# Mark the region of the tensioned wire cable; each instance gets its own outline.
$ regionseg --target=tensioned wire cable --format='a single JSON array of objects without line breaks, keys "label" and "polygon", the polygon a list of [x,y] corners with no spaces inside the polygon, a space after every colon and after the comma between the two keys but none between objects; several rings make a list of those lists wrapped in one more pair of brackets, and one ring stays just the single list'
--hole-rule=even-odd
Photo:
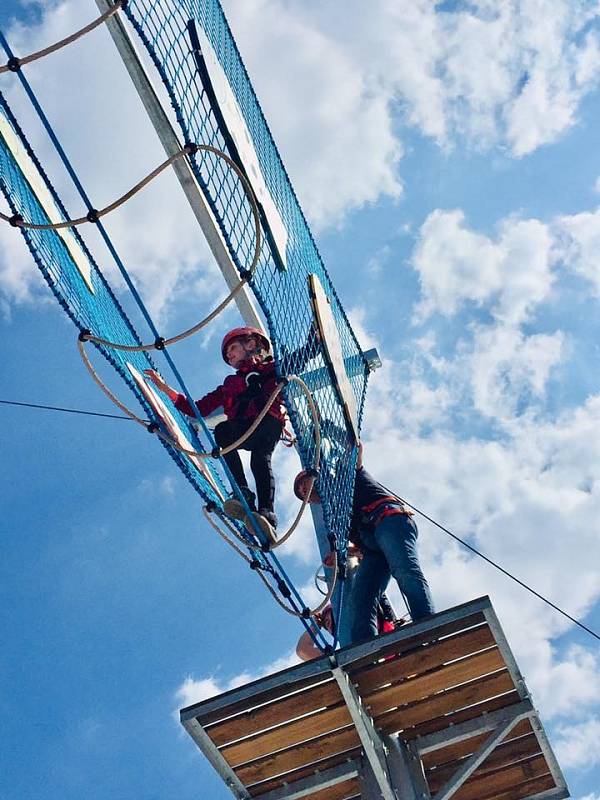
[{"label": "tensioned wire cable", "polygon": [[444,532],[459,543],[494,567],[506,576],[582,629],[595,638],[600,641],[600,634],[585,625],[520,579],[511,573],[496,562],[462,539],[424,512],[399,496],[395,495],[403,504],[410,508],[432,524]]},{"label": "tensioned wire cable", "polygon": [[82,415],[84,415],[131,421],[131,418],[126,416],[69,408],[21,402],[3,399],[0,399],[0,404],[12,406],[61,412]]},{"label": "tensioned wire cable", "polygon": [[[600,641],[600,635],[590,628],[575,618],[504,568],[499,564],[468,543],[421,510],[401,497],[397,497],[400,501],[469,550],[497,569],[503,574],[515,582],[589,634]],[[101,417],[129,420],[129,417],[87,411],[79,409],[71,409],[45,405],[41,405],[0,399],[0,404],[64,412]]]}]

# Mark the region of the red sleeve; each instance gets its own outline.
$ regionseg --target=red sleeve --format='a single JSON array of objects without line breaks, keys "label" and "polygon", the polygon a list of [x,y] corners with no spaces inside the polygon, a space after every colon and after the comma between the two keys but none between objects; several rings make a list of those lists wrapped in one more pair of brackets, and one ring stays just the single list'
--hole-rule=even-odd
[{"label": "red sleeve", "polygon": [[189,416],[195,416],[194,412],[185,395],[179,393],[174,400],[174,404],[176,408],[184,413]]},{"label": "red sleeve", "polygon": [[216,409],[224,405],[223,386],[219,386],[213,391],[208,393],[198,400],[196,401],[196,405],[203,417],[207,416]]},{"label": "red sleeve", "polygon": [[[216,409],[223,405],[223,399],[222,386],[218,386],[214,391],[210,392],[198,400],[195,403],[202,416],[206,416]],[[193,417],[196,415],[184,394],[179,394],[174,402],[177,409],[189,416]]]}]

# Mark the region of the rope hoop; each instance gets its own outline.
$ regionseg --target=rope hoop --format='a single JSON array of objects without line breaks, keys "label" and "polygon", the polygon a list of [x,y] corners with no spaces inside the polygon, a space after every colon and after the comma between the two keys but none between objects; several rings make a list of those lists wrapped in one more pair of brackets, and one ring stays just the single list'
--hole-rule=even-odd
[{"label": "rope hoop", "polygon": [[4,65],[0,66],[0,74],[11,71],[14,72],[18,71],[22,66],[35,61],[60,49],[76,41],[80,38],[105,22],[125,6],[128,0],[115,0],[113,7],[109,9],[93,21],[76,32],[66,37],[52,45],[21,58],[12,58]]},{"label": "rope hoop", "polygon": [[[226,153],[209,145],[198,145],[192,144],[170,157],[143,181],[110,206],[97,214],[101,216],[119,205],[131,196],[182,155],[191,155],[198,151],[207,151],[223,159],[235,172],[239,178],[250,204],[255,225],[255,244],[253,257],[249,267],[242,272],[243,277],[224,299],[203,319],[190,328],[168,339],[162,338],[151,343],[139,345],[126,345],[85,333],[86,340],[117,350],[128,352],[139,352],[161,350],[196,333],[217,317],[251,279],[257,267],[261,252],[263,238],[257,198],[249,181],[244,173]],[[54,226],[36,226],[25,223],[15,225],[14,218],[0,213],[0,217],[16,227],[49,228]],[[66,227],[66,223],[60,223],[55,227]],[[78,224],[83,220],[76,220],[71,224]],[[84,221],[90,221],[83,217]]]},{"label": "rope hoop", "polygon": [[[291,381],[297,383],[304,393],[312,416],[315,434],[315,460],[313,468],[317,472],[320,464],[321,436],[318,410],[307,385],[302,379],[295,375],[288,376],[286,380],[278,383],[259,414],[245,433],[229,446],[209,452],[203,452],[187,449],[156,427],[156,424],[140,418],[120,401],[106,385],[95,370],[85,350],[85,342],[88,337],[80,336],[77,341],[78,349],[84,363],[94,381],[105,395],[125,414],[134,421],[144,427],[148,432],[155,433],[163,442],[189,457],[206,459],[211,458],[217,459],[239,448],[254,432],[268,413],[273,403],[287,382]],[[295,519],[287,531],[270,546],[269,550],[273,550],[285,543],[297,527],[307,506],[316,478],[311,476],[309,486]],[[239,536],[236,531],[231,532],[246,545],[249,544]]]},{"label": "rope hoop", "polygon": [[[35,230],[58,230],[73,227],[87,223],[97,223],[102,217],[115,210],[129,200],[180,157],[193,155],[199,151],[210,152],[225,160],[228,164],[238,175],[250,200],[257,231],[260,226],[260,219],[254,193],[244,173],[233,160],[224,152],[210,145],[198,145],[193,143],[186,146],[169,157],[128,191],[116,200],[101,210],[90,209],[85,216],[56,223],[34,223],[26,222],[20,214],[9,216],[0,212],[0,218],[14,227]],[[257,237],[257,245],[253,262],[258,260],[258,253],[261,244],[260,237]]]}]

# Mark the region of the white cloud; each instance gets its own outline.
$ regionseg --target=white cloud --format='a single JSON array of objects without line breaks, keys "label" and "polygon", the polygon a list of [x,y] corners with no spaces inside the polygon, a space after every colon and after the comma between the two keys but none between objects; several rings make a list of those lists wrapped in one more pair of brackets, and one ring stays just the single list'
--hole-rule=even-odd
[{"label": "white cloud", "polygon": [[339,41],[330,28],[321,28],[304,6],[284,3],[277,0],[246,0],[224,4],[232,27],[268,120],[307,215],[316,228],[339,223],[348,211],[376,201],[383,193],[397,198],[402,191],[396,169],[402,154],[402,146],[394,135],[390,105],[393,94],[380,82],[380,76],[364,67],[345,39]]},{"label": "white cloud", "polygon": [[[591,397],[581,406],[558,414],[554,419],[528,412],[517,418],[502,409],[515,401],[503,391],[500,379],[496,384],[497,398],[490,386],[482,401],[489,413],[501,414],[502,436],[495,441],[473,435],[466,439],[453,431],[457,413],[466,418],[467,429],[472,429],[465,403],[471,379],[460,354],[453,360],[429,359],[450,381],[444,381],[443,402],[437,403],[433,427],[425,416],[419,421],[421,399],[402,387],[411,387],[436,345],[431,335],[420,342],[422,358],[400,366],[389,361],[372,379],[363,432],[366,465],[377,478],[578,619],[583,619],[600,597],[600,576],[596,568],[600,555],[595,523],[600,509],[600,483],[596,476],[600,447],[595,431],[600,421],[600,396]],[[474,555],[470,554],[437,529],[419,518],[421,557],[439,609],[485,594],[490,594],[528,681],[546,716],[573,713],[600,701],[597,661],[587,650],[574,648],[562,654],[549,646],[552,638],[568,630],[570,623]],[[536,360],[544,357],[542,341],[509,329],[507,352],[516,345],[515,359],[520,365],[509,381],[528,386],[523,409],[535,407],[535,393],[542,393],[551,358],[541,367]],[[564,593],[565,574],[578,576]],[[425,385],[430,385],[431,377],[424,373]],[[499,357],[492,352],[490,363]]]},{"label": "white cloud", "polygon": [[[575,123],[579,101],[597,85],[600,68],[597,22],[600,11],[594,4],[564,0],[519,0],[499,5],[486,0],[478,0],[454,11],[439,12],[428,0],[398,3],[394,0],[377,0],[368,6],[356,0],[346,3],[342,19],[336,8],[321,4],[293,4],[272,0],[256,0],[252,3],[230,0],[225,6],[266,103],[272,121],[284,116],[288,121],[277,131],[283,142],[301,139],[306,120],[319,132],[314,157],[318,161],[323,142],[337,143],[338,152],[334,157],[327,143],[323,153],[334,167],[342,157],[367,181],[361,192],[368,201],[376,174],[390,177],[383,156],[394,152],[388,134],[396,100],[406,122],[445,145],[462,136],[477,149],[503,143],[518,157],[552,141]],[[254,56],[268,34],[270,51],[275,48],[280,69],[275,77],[264,74],[264,61]],[[307,171],[318,183],[310,189],[313,198],[329,188],[327,167],[320,173],[314,161]],[[294,94],[271,88],[282,72],[293,77]],[[297,97],[306,97],[310,115],[298,117]],[[381,131],[370,133],[364,128],[369,114]],[[382,146],[378,155],[366,149],[376,141]],[[351,188],[346,179],[338,185],[343,195]],[[365,166],[353,159],[358,144]],[[344,74],[343,91],[334,79]],[[382,191],[395,188],[393,179]]]},{"label": "white cloud", "polygon": [[420,229],[412,260],[421,282],[422,299],[415,311],[415,320],[421,322],[436,311],[447,316],[455,314],[466,301],[481,305],[489,303],[496,318],[515,324],[522,322],[540,302],[547,298],[553,281],[551,253],[552,240],[547,227],[537,220],[506,219],[501,222],[496,240],[467,228],[463,210],[445,211],[438,209],[430,213]]},{"label": "white cloud", "polygon": [[557,248],[566,267],[589,281],[597,295],[600,296],[600,208],[592,212],[582,212],[578,214],[559,217],[555,222]]},{"label": "white cloud", "polygon": [[[175,698],[179,708],[189,706],[234,688],[244,685],[260,678],[288,668],[300,662],[294,650],[270,663],[263,666],[254,673],[242,672],[224,680],[211,676],[198,679],[188,676],[175,691]],[[174,712],[178,720],[178,711]]]},{"label": "white cloud", "polygon": [[[600,763],[600,718],[594,717],[579,724],[560,726],[557,731],[558,737],[555,743],[556,751],[559,762],[563,768],[585,768],[590,769]],[[591,794],[581,800],[600,800],[600,795]]]},{"label": "white cloud", "polygon": [[563,353],[564,337],[559,331],[553,335],[537,334],[526,336],[514,327],[499,326],[473,326],[473,344],[469,348],[465,358],[459,358],[457,365],[458,370],[466,370],[470,374],[474,408],[482,414],[500,420],[508,420],[524,410],[531,411],[533,403],[544,399],[546,386],[552,370],[560,361]]},{"label": "white cloud", "polygon": [[[499,7],[482,0],[456,12],[438,12],[428,0],[408,4],[377,0],[373,8],[353,0],[346,6],[342,21],[334,8],[269,0],[229,1],[226,9],[275,134],[310,219],[318,226],[341,223],[348,211],[402,191],[398,169],[403,151],[394,117],[399,111],[410,124],[445,144],[465,135],[477,148],[505,141],[518,156],[552,139],[573,123],[580,98],[597,84],[599,61],[597,9],[560,0],[522,0]],[[97,206],[108,203],[156,165],[164,156],[105,30],[98,30],[74,45],[28,68],[29,76]],[[201,235],[172,176],[165,175],[106,222],[153,313],[167,317],[190,291],[203,302],[212,303],[220,287]],[[465,229],[460,218],[437,219],[462,234],[456,242],[451,271],[424,303],[451,314],[463,291],[478,303],[499,289],[501,279],[519,259],[527,261],[530,269],[512,273],[514,290],[496,309],[504,318],[522,316],[545,295],[541,284],[548,275],[543,226],[533,221],[515,222],[495,243]],[[22,53],[55,41],[89,20],[89,7],[70,1],[42,3],[40,23],[28,28],[15,24],[8,34],[15,50]],[[14,90],[14,75],[1,81],[43,161],[74,211],[82,209],[26,104]],[[13,285],[14,272],[2,281],[11,300],[22,299],[30,284]],[[121,282],[107,256],[100,255],[101,266],[116,283]],[[479,273],[469,255],[478,244],[482,246]],[[94,243],[98,238],[88,226],[83,233]]]}]

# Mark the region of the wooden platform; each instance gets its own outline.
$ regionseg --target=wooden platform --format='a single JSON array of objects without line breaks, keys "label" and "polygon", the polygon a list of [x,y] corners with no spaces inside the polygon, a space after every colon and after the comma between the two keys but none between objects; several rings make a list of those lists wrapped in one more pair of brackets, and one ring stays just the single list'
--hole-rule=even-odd
[{"label": "wooden platform", "polygon": [[487,596],[437,615],[422,623],[414,624],[341,651],[332,659],[326,657],[302,664],[182,710],[181,721],[237,798],[332,800],[410,799],[463,800],[516,800],[569,797],[568,789]]}]

